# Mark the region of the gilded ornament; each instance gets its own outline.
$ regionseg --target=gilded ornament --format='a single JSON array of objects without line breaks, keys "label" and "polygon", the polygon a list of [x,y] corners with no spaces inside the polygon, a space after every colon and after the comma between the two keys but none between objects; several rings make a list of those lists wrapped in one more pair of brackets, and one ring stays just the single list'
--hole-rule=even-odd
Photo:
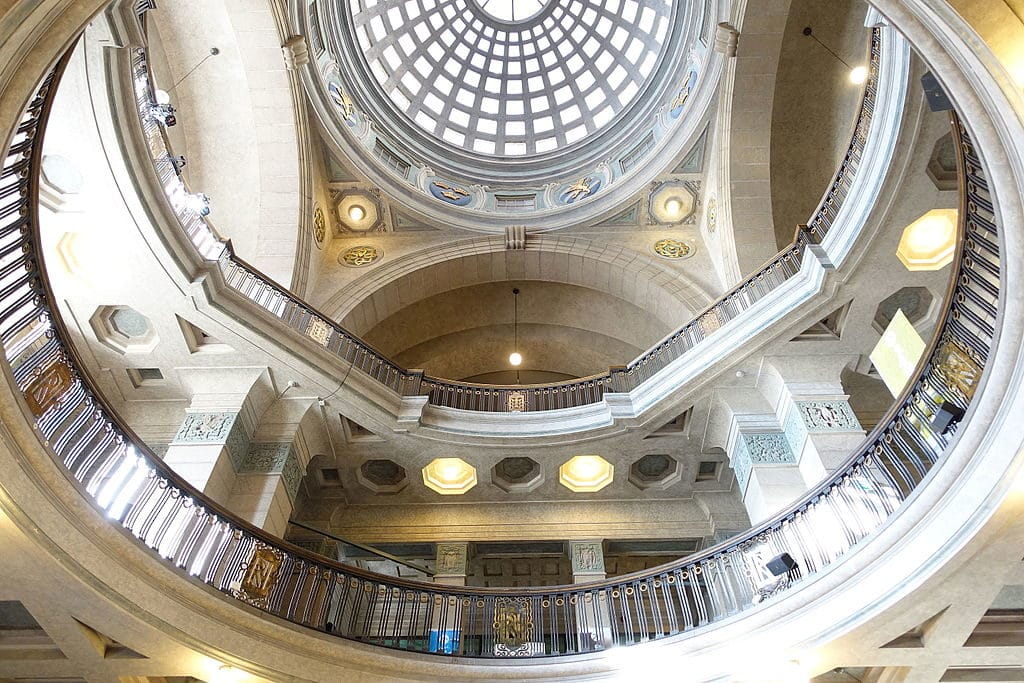
[{"label": "gilded ornament", "polygon": [[320,345],[326,347],[328,343],[332,330],[330,325],[325,321],[319,318],[312,318],[309,323],[306,330],[306,334]]},{"label": "gilded ornament", "polygon": [[499,656],[513,657],[518,656],[528,656],[530,652],[529,644],[532,637],[534,626],[532,618],[532,610],[531,601],[529,597],[515,598],[499,597],[495,599],[493,625],[495,645],[495,654]]},{"label": "gilded ornament", "polygon": [[54,404],[58,403],[60,399],[72,385],[73,380],[70,367],[66,364],[58,361],[50,365],[37,376],[29,385],[25,391],[25,398],[32,413],[37,417],[44,415]]},{"label": "gilded ornament", "polygon": [[575,201],[587,197],[594,191],[592,185],[594,181],[589,177],[584,177],[569,185],[565,193],[569,201]]},{"label": "gilded ornament", "polygon": [[453,202],[458,202],[468,198],[470,193],[463,188],[440,181],[434,181],[431,186],[437,189],[436,194],[443,198]]},{"label": "gilded ornament", "polygon": [[508,394],[507,400],[508,412],[522,412],[526,410],[526,394],[521,391],[513,391]]},{"label": "gilded ornament", "polygon": [[981,374],[981,367],[960,344],[952,340],[947,340],[939,347],[937,355],[936,370],[946,381],[953,388],[968,400],[973,399]]},{"label": "gilded ornament", "polygon": [[332,82],[328,86],[330,98],[344,118],[348,120],[355,112],[354,104],[349,96],[341,90],[339,86]]},{"label": "gilded ornament", "polygon": [[248,564],[240,586],[240,596],[254,604],[261,605],[269,595],[277,580],[283,555],[281,551],[265,546],[257,546]]},{"label": "gilded ornament", "polygon": [[685,243],[681,241],[669,238],[665,238],[657,241],[653,248],[656,254],[665,258],[672,259],[678,259],[686,257],[691,254],[691,247]]},{"label": "gilded ornament", "polygon": [[362,245],[351,248],[344,252],[339,260],[344,265],[354,267],[362,267],[374,262],[380,257],[380,251],[375,247],[366,245]]},{"label": "gilded ornament", "polygon": [[319,206],[315,208],[313,223],[313,233],[315,241],[318,247],[321,247],[326,236],[326,221],[322,210]]}]

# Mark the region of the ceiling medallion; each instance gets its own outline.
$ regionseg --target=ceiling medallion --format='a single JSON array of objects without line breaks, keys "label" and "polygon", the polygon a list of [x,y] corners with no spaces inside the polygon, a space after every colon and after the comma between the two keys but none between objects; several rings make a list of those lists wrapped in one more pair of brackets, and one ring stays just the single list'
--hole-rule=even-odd
[{"label": "ceiling medallion", "polygon": [[688,257],[692,255],[692,248],[687,244],[681,241],[669,238],[665,238],[657,241],[653,247],[654,252],[661,257],[669,259],[680,259]]},{"label": "ceiling medallion", "polygon": [[313,235],[318,248],[322,248],[323,243],[326,235],[326,221],[322,209],[318,206],[314,210],[313,227]]},{"label": "ceiling medallion", "polygon": [[382,255],[382,251],[375,247],[366,245],[360,245],[349,249],[343,253],[339,259],[339,263],[346,266],[353,267],[363,267],[372,263],[379,259]]}]

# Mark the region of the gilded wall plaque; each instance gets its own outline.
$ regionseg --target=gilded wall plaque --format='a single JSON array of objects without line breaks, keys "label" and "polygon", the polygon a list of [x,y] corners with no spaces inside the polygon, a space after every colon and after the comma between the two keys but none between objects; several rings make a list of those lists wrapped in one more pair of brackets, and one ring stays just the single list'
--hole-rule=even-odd
[{"label": "gilded wall plaque", "polygon": [[526,394],[521,391],[513,391],[508,394],[507,399],[508,412],[522,412],[526,410]]},{"label": "gilded wall plaque", "polygon": [[324,214],[321,208],[317,206],[314,211],[313,226],[313,233],[315,241],[318,247],[322,247],[322,245],[326,236],[326,222]]},{"label": "gilded wall plaque", "polygon": [[517,598],[497,597],[495,601],[493,625],[495,644],[495,654],[499,656],[526,656],[530,654],[529,644],[533,633],[532,607],[530,598]]},{"label": "gilded wall plaque", "polygon": [[27,387],[24,394],[29,408],[35,417],[41,417],[63,396],[73,383],[73,378],[69,366],[63,362],[58,361],[45,368]]},{"label": "gilded wall plaque", "polygon": [[980,379],[982,370],[980,366],[960,344],[952,340],[947,340],[939,348],[937,353],[936,370],[946,381],[953,388],[969,400],[973,397]]},{"label": "gilded wall plaque", "polygon": [[344,252],[339,259],[340,264],[352,267],[362,267],[370,264],[379,259],[381,254],[380,250],[375,247],[366,245],[362,245],[351,248]]},{"label": "gilded wall plaque", "polygon": [[266,600],[274,586],[278,577],[282,556],[281,552],[266,546],[258,546],[249,562],[242,580],[240,588],[241,597],[255,604],[259,604]]},{"label": "gilded wall plaque", "polygon": [[673,259],[680,259],[691,255],[692,251],[691,247],[687,244],[681,241],[669,238],[665,238],[657,241],[654,245],[653,249],[655,253],[664,258]]},{"label": "gilded wall plaque", "polygon": [[330,325],[325,321],[319,318],[312,318],[309,323],[306,330],[306,334],[312,339],[322,346],[327,346],[329,341],[332,329]]}]

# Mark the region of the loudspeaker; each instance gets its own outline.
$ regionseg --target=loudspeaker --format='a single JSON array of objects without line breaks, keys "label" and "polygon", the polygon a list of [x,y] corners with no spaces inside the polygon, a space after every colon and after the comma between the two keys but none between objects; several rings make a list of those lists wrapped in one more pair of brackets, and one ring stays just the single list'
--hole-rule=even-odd
[{"label": "loudspeaker", "polygon": [[933,74],[930,70],[921,77],[921,82],[929,108],[932,112],[947,111],[953,109],[953,105],[940,84]]},{"label": "loudspeaker", "polygon": [[931,427],[936,433],[941,434],[945,433],[951,424],[960,421],[964,415],[964,410],[951,403],[944,403],[939,405],[938,409],[931,422]]},{"label": "loudspeaker", "polygon": [[788,573],[798,568],[798,564],[789,553],[783,553],[768,561],[766,565],[767,569],[775,576],[780,576]]}]

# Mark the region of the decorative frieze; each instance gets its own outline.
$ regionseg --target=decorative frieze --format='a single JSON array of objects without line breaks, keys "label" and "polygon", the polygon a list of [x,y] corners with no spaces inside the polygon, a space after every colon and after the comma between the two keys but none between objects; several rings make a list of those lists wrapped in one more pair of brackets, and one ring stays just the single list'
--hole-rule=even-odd
[{"label": "decorative frieze", "polygon": [[570,555],[573,575],[590,574],[605,574],[603,551],[603,545],[601,541],[575,541],[570,543]]},{"label": "decorative frieze", "polygon": [[442,542],[437,544],[436,556],[436,574],[443,576],[465,576],[467,569],[467,555],[468,545],[465,543],[446,543]]},{"label": "decorative frieze", "polygon": [[190,444],[222,444],[228,452],[231,463],[235,472],[240,472],[249,448],[249,437],[237,413],[231,412],[199,412],[187,414],[171,445]]},{"label": "decorative frieze", "polygon": [[782,432],[767,432],[765,433],[740,433],[737,439],[736,446],[731,457],[731,462],[741,492],[745,491],[752,468],[756,465],[783,465],[796,464],[796,458],[786,434]]},{"label": "decorative frieze", "polygon": [[862,432],[862,427],[847,400],[821,400],[819,401],[796,401],[788,414],[784,428],[785,435],[794,453],[802,452],[806,438],[811,434],[849,432]]},{"label": "decorative frieze", "polygon": [[294,503],[302,478],[302,472],[294,449],[291,443],[263,443],[250,445],[238,473],[280,474],[285,488],[290,500]]}]

